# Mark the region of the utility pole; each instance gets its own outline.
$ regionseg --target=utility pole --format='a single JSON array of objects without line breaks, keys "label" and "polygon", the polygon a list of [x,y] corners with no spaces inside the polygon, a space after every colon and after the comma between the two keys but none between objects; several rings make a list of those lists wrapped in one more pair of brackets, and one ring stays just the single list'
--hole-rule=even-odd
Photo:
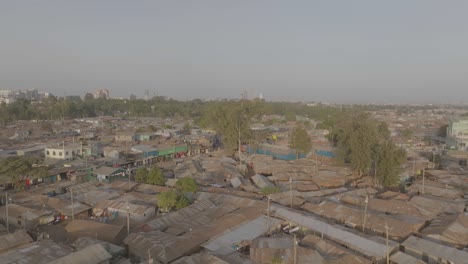
[{"label": "utility pole", "polygon": [[130,182],[131,170],[129,170],[127,171],[128,175],[128,192],[130,192],[131,187],[130,186]]},{"label": "utility pole", "polygon": [[292,178],[291,176],[289,180],[290,186],[290,206],[292,209],[293,205],[293,198],[292,183]]},{"label": "utility pole", "polygon": [[367,217],[367,209],[369,200],[367,195],[364,202],[365,202],[365,209],[363,223],[363,232],[365,232],[366,223]]},{"label": "utility pole", "polygon": [[266,232],[268,233],[270,228],[270,198],[271,197],[267,196],[267,228]]},{"label": "utility pole", "polygon": [[72,187],[70,187],[69,190],[70,190],[71,198],[71,204],[72,218],[72,222],[74,219],[74,207],[73,196]]},{"label": "utility pole", "polygon": [[9,217],[8,208],[9,204],[8,199],[8,193],[5,194],[6,211],[6,225],[7,233],[9,233]]},{"label": "utility pole", "polygon": [[391,263],[389,261],[389,248],[388,244],[389,244],[388,234],[389,226],[388,227],[387,222],[385,226],[386,234],[386,262],[387,264]]},{"label": "utility pole", "polygon": [[317,174],[318,170],[318,161],[317,157],[318,153],[317,155],[317,150],[315,150],[315,169]]},{"label": "utility pole", "polygon": [[422,194],[425,194],[425,169],[423,169],[422,172]]},{"label": "utility pole", "polygon": [[297,262],[297,245],[296,234],[294,234],[294,242],[293,240],[294,246],[293,244],[294,248],[294,264],[298,263]]},{"label": "utility pole", "polygon": [[151,264],[153,263],[153,258],[152,260],[150,249],[148,249],[148,263]]},{"label": "utility pole", "polygon": [[127,235],[129,235],[130,227],[130,213],[129,209],[130,209],[128,201],[128,194],[126,194],[126,201],[127,217]]}]

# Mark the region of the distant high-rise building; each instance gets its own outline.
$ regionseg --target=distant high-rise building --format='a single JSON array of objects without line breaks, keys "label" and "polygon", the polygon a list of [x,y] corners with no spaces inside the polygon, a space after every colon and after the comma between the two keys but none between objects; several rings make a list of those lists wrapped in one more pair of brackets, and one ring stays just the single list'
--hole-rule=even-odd
[{"label": "distant high-rise building", "polygon": [[100,89],[98,90],[93,94],[95,99],[108,99],[110,98],[110,94],[108,89]]}]

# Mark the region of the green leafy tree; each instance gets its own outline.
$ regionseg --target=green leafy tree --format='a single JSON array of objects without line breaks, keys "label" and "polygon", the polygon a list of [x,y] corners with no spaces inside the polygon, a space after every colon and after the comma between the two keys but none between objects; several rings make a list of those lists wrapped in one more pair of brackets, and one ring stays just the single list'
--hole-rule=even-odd
[{"label": "green leafy tree", "polygon": [[362,175],[369,170],[372,164],[373,150],[378,141],[378,124],[374,121],[366,114],[352,114],[352,115],[341,120],[341,121],[337,126],[336,135],[338,156],[344,163],[350,163],[352,168],[360,175]]},{"label": "green leafy tree", "polygon": [[190,134],[191,128],[192,128],[190,124],[189,123],[185,123],[183,128],[183,132],[186,134]]},{"label": "green leafy tree", "polygon": [[398,186],[401,169],[401,165],[405,159],[405,151],[397,147],[390,139],[390,134],[386,124],[373,119],[369,115],[361,113],[352,113],[344,117],[336,126],[333,137],[336,141],[338,152],[338,156],[344,163],[350,163],[352,168],[360,175],[370,172],[372,167],[377,179],[382,186],[387,187]]},{"label": "green leafy tree", "polygon": [[293,112],[287,112],[285,115],[285,120],[288,121],[296,121],[296,114]]},{"label": "green leafy tree", "polygon": [[175,208],[179,199],[179,195],[177,191],[173,190],[167,190],[157,194],[157,203],[158,207],[164,211],[168,212],[174,208]]},{"label": "green leafy tree", "polygon": [[408,140],[411,139],[412,135],[413,137],[413,131],[411,129],[407,128],[401,131],[401,136],[406,139]]},{"label": "green leafy tree", "polygon": [[400,175],[402,171],[401,166],[406,159],[406,154],[404,150],[396,146],[393,142],[389,141],[385,141],[376,147],[376,173],[377,179],[382,186],[387,187],[394,187],[399,185],[400,181]]},{"label": "green leafy tree", "polygon": [[175,187],[177,189],[184,193],[188,193],[189,192],[194,193],[197,191],[198,187],[195,180],[192,178],[188,177],[186,178],[180,179],[176,182]]},{"label": "green leafy tree", "polygon": [[166,179],[159,168],[157,167],[152,167],[146,180],[146,183],[149,184],[164,186],[166,182]]},{"label": "green leafy tree", "polygon": [[311,150],[312,146],[309,135],[304,127],[300,125],[297,125],[293,130],[291,134],[290,141],[290,146],[291,148],[296,150],[296,154],[298,158],[300,153],[306,154]]},{"label": "green leafy tree", "polygon": [[187,207],[187,206],[191,204],[190,203],[189,199],[184,195],[179,193],[179,196],[175,205],[175,208],[179,210],[180,209]]},{"label": "green leafy tree", "polygon": [[253,118],[261,113],[259,106],[259,102],[243,99],[239,101],[227,101],[218,103],[208,107],[199,122],[200,126],[213,129],[222,136],[222,140],[225,146],[232,149],[238,149],[240,158],[241,143],[247,142],[253,137],[250,129],[252,120]]},{"label": "green leafy tree", "polygon": [[49,175],[49,168],[43,164],[43,160],[38,158],[32,157],[10,157],[8,158],[0,159],[0,183],[15,183],[27,179],[41,178]]},{"label": "green leafy tree", "polygon": [[279,256],[273,256],[271,262],[273,264],[282,264],[282,262],[283,262],[281,257]]},{"label": "green leafy tree", "polygon": [[149,175],[147,168],[143,167],[137,170],[135,177],[135,181],[141,183],[146,183]]}]

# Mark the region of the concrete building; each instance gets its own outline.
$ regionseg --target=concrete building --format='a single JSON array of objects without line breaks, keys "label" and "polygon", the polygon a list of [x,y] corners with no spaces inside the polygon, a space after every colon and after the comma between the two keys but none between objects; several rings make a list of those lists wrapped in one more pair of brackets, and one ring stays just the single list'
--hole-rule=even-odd
[{"label": "concrete building", "polygon": [[77,155],[81,155],[82,153],[82,147],[78,144],[73,144],[65,145],[67,144],[63,144],[58,146],[48,147],[45,150],[45,154],[46,158],[59,159],[64,160],[68,160],[72,159]]},{"label": "concrete building", "polygon": [[451,149],[463,150],[467,150],[468,144],[468,118],[464,119],[451,119],[449,122],[447,129],[447,146]]}]

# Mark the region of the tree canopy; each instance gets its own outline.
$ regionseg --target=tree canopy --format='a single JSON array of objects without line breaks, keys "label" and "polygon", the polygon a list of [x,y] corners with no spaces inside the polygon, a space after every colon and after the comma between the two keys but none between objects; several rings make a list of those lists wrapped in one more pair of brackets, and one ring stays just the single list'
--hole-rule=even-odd
[{"label": "tree canopy", "polygon": [[179,190],[184,193],[190,193],[188,192],[195,193],[198,189],[196,182],[193,178],[187,177],[188,178],[183,178],[178,180],[175,185],[175,188]]},{"label": "tree canopy", "polygon": [[296,151],[298,157],[300,153],[307,154],[311,149],[312,148],[312,144],[309,136],[305,128],[301,125],[297,125],[292,131],[291,135],[290,136],[290,147]]},{"label": "tree canopy", "polygon": [[179,196],[178,192],[174,190],[167,190],[169,191],[164,191],[158,194],[157,195],[157,204],[160,209],[167,212],[171,210],[176,206]]},{"label": "tree canopy", "polygon": [[139,183],[146,183],[147,179],[148,179],[149,173],[147,169],[148,168],[142,167],[138,169],[135,176],[135,181]]},{"label": "tree canopy", "polygon": [[214,104],[206,109],[203,115],[199,121],[199,124],[203,127],[212,129],[221,135],[225,146],[232,148],[240,148],[240,144],[247,141],[253,137],[250,129],[252,120],[253,117],[259,115],[261,111],[258,101],[244,100],[221,102]]},{"label": "tree canopy", "polygon": [[369,174],[372,168],[377,177],[378,182],[385,187],[396,186],[399,181],[399,175],[401,171],[401,165],[405,159],[405,152],[394,144],[390,138],[390,133],[386,124],[371,118],[368,114],[360,113],[351,113],[339,121],[334,129],[330,138],[337,146],[338,159],[345,163],[349,163],[354,171],[360,175]]},{"label": "tree canopy", "polygon": [[42,159],[33,157],[7,157],[9,158],[0,159],[0,183],[13,183],[29,178],[39,178],[43,177],[48,176],[49,172],[49,168],[46,166],[41,166],[42,162]]},{"label": "tree canopy", "polygon": [[152,167],[147,177],[146,183],[149,184],[164,186],[166,182],[166,179],[159,168],[157,167]]}]

